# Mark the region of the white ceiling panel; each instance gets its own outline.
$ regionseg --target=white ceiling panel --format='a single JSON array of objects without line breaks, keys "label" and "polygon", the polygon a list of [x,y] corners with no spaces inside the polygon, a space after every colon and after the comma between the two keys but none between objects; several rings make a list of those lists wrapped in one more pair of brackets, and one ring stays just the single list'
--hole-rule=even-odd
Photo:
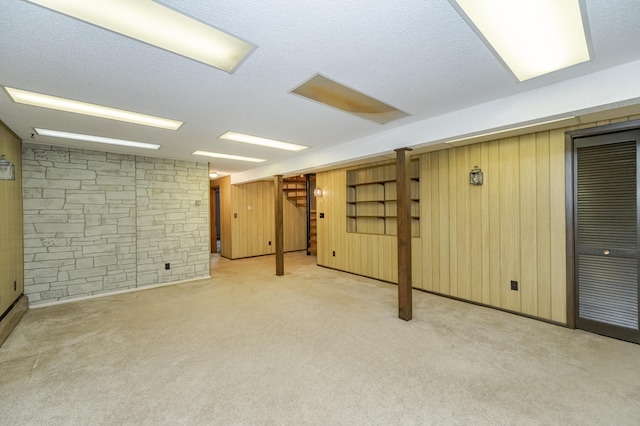
[{"label": "white ceiling panel", "polygon": [[[387,153],[395,146],[420,146],[463,135],[471,131],[548,118],[539,112],[547,102],[557,106],[548,110],[554,116],[615,106],[631,97],[640,83],[619,78],[608,80],[622,72],[632,72],[640,58],[640,9],[635,2],[622,0],[585,0],[594,60],[518,84],[446,0],[301,1],[251,1],[171,0],[162,3],[258,45],[255,51],[231,74],[19,0],[0,0],[0,85],[12,87],[184,121],[179,131],[162,130],[14,104],[3,90],[0,94],[0,119],[26,141],[207,162],[208,158],[191,155],[196,149],[268,159],[267,163],[260,164],[211,159],[211,169],[236,175],[236,182],[312,168]],[[406,112],[411,115],[383,125],[296,96],[288,92],[318,73]],[[157,152],[100,146],[37,136],[30,138],[35,127],[162,144]],[[308,150],[294,153],[218,140],[218,136],[229,130],[311,146]],[[552,93],[575,94],[583,103],[557,102]],[[622,91],[621,80],[632,87]]]}]

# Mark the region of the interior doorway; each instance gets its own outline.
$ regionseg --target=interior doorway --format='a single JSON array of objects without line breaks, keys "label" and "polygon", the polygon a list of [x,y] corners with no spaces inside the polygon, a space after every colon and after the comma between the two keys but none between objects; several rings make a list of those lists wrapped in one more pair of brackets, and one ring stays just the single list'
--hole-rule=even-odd
[{"label": "interior doorway", "polygon": [[210,229],[211,233],[210,237],[211,247],[211,253],[220,253],[221,247],[220,218],[220,191],[219,187],[212,187],[210,190]]},{"label": "interior doorway", "polygon": [[640,130],[627,128],[619,131],[580,136],[572,134],[573,194],[573,269],[575,288],[573,297],[575,326],[581,329],[633,342],[640,343],[639,319],[638,314],[640,305],[638,271],[639,260],[638,209],[638,177]]}]

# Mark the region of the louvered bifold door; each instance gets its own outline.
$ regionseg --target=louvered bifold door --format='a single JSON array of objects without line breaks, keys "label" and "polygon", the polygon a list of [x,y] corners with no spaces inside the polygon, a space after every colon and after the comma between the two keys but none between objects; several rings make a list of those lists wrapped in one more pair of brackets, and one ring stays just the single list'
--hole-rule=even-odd
[{"label": "louvered bifold door", "polygon": [[638,197],[637,184],[638,130],[576,139],[574,157],[576,164],[575,186],[576,242],[577,315],[576,324],[579,328],[631,341],[640,342],[638,328]]}]

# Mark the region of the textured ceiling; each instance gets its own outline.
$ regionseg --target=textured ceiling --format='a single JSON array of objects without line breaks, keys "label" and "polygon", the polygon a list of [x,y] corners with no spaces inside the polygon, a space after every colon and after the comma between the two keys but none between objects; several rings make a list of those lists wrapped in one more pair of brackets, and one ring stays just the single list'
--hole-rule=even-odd
[{"label": "textured ceiling", "polygon": [[[258,179],[275,174],[289,174],[370,156],[387,155],[397,146],[423,146],[470,133],[634,103],[640,96],[640,84],[635,77],[640,67],[640,8],[634,0],[585,0],[594,56],[592,61],[521,83],[515,81],[446,0],[389,0],[211,1],[203,0],[163,1],[169,6],[256,44],[257,48],[233,75],[19,0],[0,0],[0,85],[24,89],[184,121],[184,125],[176,132],[51,111],[13,103],[4,92],[0,92],[0,119],[25,141],[208,162],[207,158],[190,155],[196,149],[269,159],[261,164],[212,160],[211,169],[235,175],[235,181]],[[318,73],[409,113],[405,118],[381,125],[308,100],[288,92]],[[35,127],[163,144],[156,152],[53,139],[32,134]],[[216,139],[229,130],[311,146],[307,151],[291,153]],[[572,103],[559,96],[576,98]]]}]

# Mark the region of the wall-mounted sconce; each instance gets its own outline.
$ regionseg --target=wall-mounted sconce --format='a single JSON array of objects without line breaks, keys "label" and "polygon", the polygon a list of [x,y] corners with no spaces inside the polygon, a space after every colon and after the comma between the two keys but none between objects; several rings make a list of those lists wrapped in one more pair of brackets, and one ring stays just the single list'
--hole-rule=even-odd
[{"label": "wall-mounted sconce", "polygon": [[9,161],[5,159],[5,155],[3,153],[0,157],[0,180],[15,180],[15,166]]},{"label": "wall-mounted sconce", "polygon": [[316,187],[313,192],[315,197],[321,197],[323,196],[323,192],[321,188],[320,187]]},{"label": "wall-mounted sconce", "polygon": [[483,183],[483,173],[481,169],[477,166],[473,166],[475,167],[470,171],[470,184],[473,185],[482,185]]}]

